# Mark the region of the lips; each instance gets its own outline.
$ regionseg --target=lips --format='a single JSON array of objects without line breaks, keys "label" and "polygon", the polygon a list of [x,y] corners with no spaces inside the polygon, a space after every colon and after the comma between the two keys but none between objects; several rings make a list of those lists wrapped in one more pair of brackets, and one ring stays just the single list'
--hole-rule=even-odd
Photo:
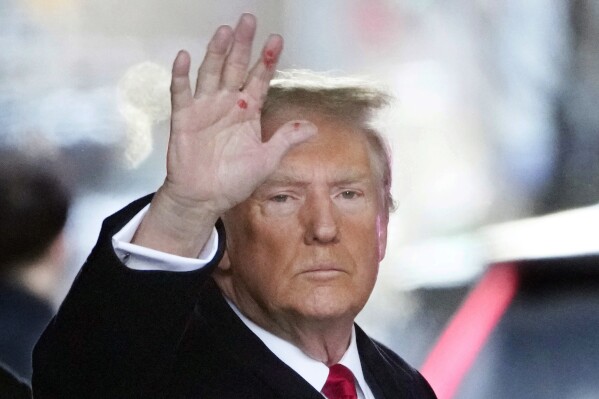
[{"label": "lips", "polygon": [[318,265],[311,266],[305,269],[301,274],[303,274],[314,278],[318,278],[325,279],[337,277],[341,274],[345,274],[347,273],[344,269],[339,266],[335,264],[320,264]]}]

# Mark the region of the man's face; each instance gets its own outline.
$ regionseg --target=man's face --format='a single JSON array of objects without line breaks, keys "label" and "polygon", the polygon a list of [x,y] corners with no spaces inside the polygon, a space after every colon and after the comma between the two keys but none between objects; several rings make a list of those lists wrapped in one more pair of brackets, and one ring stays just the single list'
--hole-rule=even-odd
[{"label": "man's face", "polygon": [[[251,197],[228,212],[224,218],[227,235],[227,248],[231,266],[228,271],[238,306],[251,315],[247,308],[257,307],[270,320],[292,317],[307,320],[333,320],[339,318],[354,318],[365,304],[373,288],[378,271],[378,265],[384,253],[387,223],[379,185],[371,166],[367,141],[356,128],[338,121],[312,115],[309,119],[318,126],[318,135],[295,147],[284,157],[277,171],[254,192]],[[263,124],[267,138],[283,121],[291,119],[287,116],[279,120],[273,120]]]}]

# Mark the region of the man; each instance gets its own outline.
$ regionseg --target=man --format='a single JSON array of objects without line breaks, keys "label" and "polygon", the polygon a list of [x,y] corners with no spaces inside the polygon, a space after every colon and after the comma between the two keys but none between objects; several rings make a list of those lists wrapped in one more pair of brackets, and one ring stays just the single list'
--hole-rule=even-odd
[{"label": "man", "polygon": [[[400,398],[434,398],[434,394],[421,375],[389,350],[369,339],[353,322],[370,295],[386,245],[390,176],[386,153],[378,135],[368,127],[368,114],[386,101],[378,91],[357,85],[337,84],[324,89],[319,82],[294,87],[294,77],[268,89],[282,48],[282,37],[273,34],[267,39],[259,61],[247,72],[256,22],[254,17],[244,13],[235,29],[221,25],[211,40],[199,71],[194,94],[189,86],[189,54],[180,51],[173,64],[171,129],[165,182],[154,196],[138,200],[106,221],[97,244],[58,314],[36,347],[33,385],[35,397],[323,398]],[[219,262],[225,250],[225,231],[228,261]]]},{"label": "man", "polygon": [[54,313],[51,303],[66,264],[66,255],[64,239],[64,228],[68,215],[70,196],[67,189],[46,162],[35,162],[14,150],[1,150],[0,155],[0,327],[0,361],[26,381],[30,381],[32,370],[32,349]]}]

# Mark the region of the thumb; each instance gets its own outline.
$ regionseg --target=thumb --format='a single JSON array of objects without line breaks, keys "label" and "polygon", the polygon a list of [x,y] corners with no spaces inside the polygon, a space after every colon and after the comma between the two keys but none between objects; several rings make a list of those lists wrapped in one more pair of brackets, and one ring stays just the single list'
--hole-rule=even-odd
[{"label": "thumb", "polygon": [[290,149],[316,135],[318,129],[314,124],[306,120],[292,120],[282,125],[264,145],[266,146],[269,154],[269,158],[277,164],[280,160]]}]

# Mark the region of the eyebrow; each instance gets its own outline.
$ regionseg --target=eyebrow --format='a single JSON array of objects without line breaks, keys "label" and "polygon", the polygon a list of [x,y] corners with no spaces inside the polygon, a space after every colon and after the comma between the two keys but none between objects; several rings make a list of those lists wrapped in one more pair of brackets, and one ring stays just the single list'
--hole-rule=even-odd
[{"label": "eyebrow", "polygon": [[[276,173],[267,179],[262,185],[263,187],[276,186],[290,186],[301,187],[309,185],[311,182],[295,174],[291,170],[291,173],[279,174]],[[340,173],[337,177],[332,180],[335,185],[344,185],[362,182],[368,180],[370,176],[370,174],[361,170],[353,169],[347,169]]]},{"label": "eyebrow", "polygon": [[264,184],[271,185],[305,185],[309,183],[302,178],[291,171],[291,173],[280,173],[276,171],[265,180]]}]

